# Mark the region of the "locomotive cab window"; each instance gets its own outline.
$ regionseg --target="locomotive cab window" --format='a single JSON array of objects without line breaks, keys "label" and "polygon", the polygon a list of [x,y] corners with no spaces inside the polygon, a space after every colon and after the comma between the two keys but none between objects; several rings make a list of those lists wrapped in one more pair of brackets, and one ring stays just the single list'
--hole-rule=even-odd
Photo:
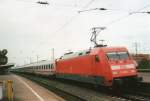
[{"label": "locomotive cab window", "polygon": [[109,60],[124,60],[129,58],[129,56],[128,52],[111,52],[107,53],[107,56]]},{"label": "locomotive cab window", "polygon": [[122,59],[128,59],[129,58],[129,54],[126,52],[119,52],[118,55],[119,53],[119,58]]},{"label": "locomotive cab window", "polygon": [[106,54],[108,55],[107,56],[109,60],[118,60],[119,58],[116,52],[110,52]]}]

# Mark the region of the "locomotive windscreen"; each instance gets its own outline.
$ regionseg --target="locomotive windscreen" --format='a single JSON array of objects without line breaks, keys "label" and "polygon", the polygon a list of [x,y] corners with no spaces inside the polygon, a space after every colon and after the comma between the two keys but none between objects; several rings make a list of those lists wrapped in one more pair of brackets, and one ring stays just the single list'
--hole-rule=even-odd
[{"label": "locomotive windscreen", "polygon": [[107,53],[107,56],[109,60],[124,60],[129,58],[129,56],[128,52],[111,52]]}]

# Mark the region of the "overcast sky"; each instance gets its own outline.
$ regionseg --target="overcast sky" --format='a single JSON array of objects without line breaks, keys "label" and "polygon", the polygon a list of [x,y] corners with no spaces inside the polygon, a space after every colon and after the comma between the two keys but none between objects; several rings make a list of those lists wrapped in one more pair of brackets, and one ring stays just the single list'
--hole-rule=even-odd
[{"label": "overcast sky", "polygon": [[[144,53],[150,53],[150,14],[139,13],[128,16],[129,12],[142,11],[150,11],[150,0],[48,0],[49,5],[43,5],[37,4],[38,0],[0,0],[0,47],[1,49],[5,48],[9,51],[8,55],[9,59],[9,62],[13,62],[20,65],[27,63],[36,61],[37,55],[39,60],[46,59],[51,59],[52,49],[53,47],[55,50],[55,56],[58,57],[62,55],[65,52],[69,50],[75,51],[85,49],[87,49],[92,46],[91,41],[90,43],[91,29],[93,27],[104,26],[107,28],[100,33],[98,39],[104,39],[106,43],[110,46],[124,46],[128,48],[131,53],[135,52],[134,48],[134,42],[138,43],[139,52]],[[95,8],[100,8],[102,7],[106,8],[110,10],[104,11],[98,11],[98,10],[80,13],[78,13],[79,10],[83,10]]]}]

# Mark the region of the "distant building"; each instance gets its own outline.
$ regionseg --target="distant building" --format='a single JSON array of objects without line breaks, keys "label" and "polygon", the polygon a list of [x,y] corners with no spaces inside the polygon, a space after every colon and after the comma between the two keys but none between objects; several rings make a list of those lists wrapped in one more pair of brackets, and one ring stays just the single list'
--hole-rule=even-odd
[{"label": "distant building", "polygon": [[144,59],[145,60],[149,60],[150,62],[150,54],[139,54],[135,55],[132,55],[134,59],[138,62],[139,62]]}]

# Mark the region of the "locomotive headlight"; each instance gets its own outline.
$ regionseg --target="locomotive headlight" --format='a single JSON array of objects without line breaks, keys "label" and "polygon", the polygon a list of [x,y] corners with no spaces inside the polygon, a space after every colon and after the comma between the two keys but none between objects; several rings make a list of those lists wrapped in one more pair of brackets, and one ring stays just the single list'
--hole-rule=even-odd
[{"label": "locomotive headlight", "polygon": [[115,65],[110,67],[112,68],[110,69],[115,70],[120,69],[120,66],[119,65]]},{"label": "locomotive headlight", "polygon": [[115,75],[119,74],[119,72],[117,71],[113,71],[114,76]]},{"label": "locomotive headlight", "polygon": [[133,64],[129,64],[127,65],[126,66],[127,69],[135,68],[135,65]]}]

